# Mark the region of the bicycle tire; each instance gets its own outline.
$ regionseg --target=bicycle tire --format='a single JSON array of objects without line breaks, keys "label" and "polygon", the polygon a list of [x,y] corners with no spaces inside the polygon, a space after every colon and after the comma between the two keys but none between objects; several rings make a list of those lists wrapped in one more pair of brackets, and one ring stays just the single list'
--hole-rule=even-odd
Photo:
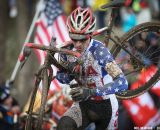
[{"label": "bicycle tire", "polygon": [[36,96],[40,82],[41,80],[37,78],[36,79],[35,86],[32,92],[30,99],[29,107],[28,108],[28,113],[27,111],[28,115],[26,119],[26,121],[25,130],[32,130],[32,117],[33,109],[36,97]]},{"label": "bicycle tire", "polygon": [[[25,130],[32,130],[33,126],[34,125],[36,128],[36,130],[41,130],[41,127],[43,123],[43,117],[45,110],[45,106],[47,99],[48,92],[49,88],[49,82],[47,69],[44,69],[42,73],[42,79],[37,78],[36,81],[37,81],[35,85],[35,87],[32,93],[29,106],[28,111],[28,116],[26,120]],[[32,115],[34,114],[33,109],[35,102],[36,95],[40,84],[40,82],[41,80],[43,84],[42,87],[42,91],[41,102],[40,107],[37,114],[38,118],[38,121],[35,126],[35,124],[32,124],[33,123],[32,120]]]},{"label": "bicycle tire", "polygon": [[[136,26],[133,28],[128,32],[124,34],[120,40],[120,45],[122,45],[126,50],[126,45],[128,48],[129,40],[134,38],[136,36],[142,33],[143,32],[153,32],[151,31],[159,33],[160,31],[160,23],[158,22],[147,22]],[[136,97],[144,93],[150,89],[159,79],[160,75],[160,69],[159,66],[157,71],[152,78],[150,78],[148,82],[141,86],[133,90],[127,90],[123,92],[119,93],[116,93],[117,98],[120,99],[128,99]],[[117,57],[121,49],[119,49],[119,45],[117,49],[114,49],[113,56],[114,54],[115,58]],[[130,49],[133,49],[133,46],[130,46]],[[139,60],[142,60],[138,58],[140,57],[135,57]]]},{"label": "bicycle tire", "polygon": [[[48,125],[50,125],[51,129],[56,130],[57,123],[51,118],[47,116],[45,117],[44,115],[43,120],[43,127],[44,129],[46,124],[48,129]],[[19,123],[22,124],[24,123],[24,120],[25,122],[28,117],[28,115],[24,113],[25,114],[20,115],[19,119]],[[38,118],[37,114],[34,115],[33,113],[32,118],[33,118],[32,121],[33,122],[38,120]],[[24,129],[22,125],[21,128],[22,129]]]},{"label": "bicycle tire", "polygon": [[43,70],[43,74],[42,83],[43,81],[42,90],[41,104],[40,107],[38,117],[37,127],[36,130],[41,130],[42,125],[43,121],[43,117],[45,112],[45,107],[47,100],[48,93],[49,87],[49,82],[47,69],[45,69]]}]

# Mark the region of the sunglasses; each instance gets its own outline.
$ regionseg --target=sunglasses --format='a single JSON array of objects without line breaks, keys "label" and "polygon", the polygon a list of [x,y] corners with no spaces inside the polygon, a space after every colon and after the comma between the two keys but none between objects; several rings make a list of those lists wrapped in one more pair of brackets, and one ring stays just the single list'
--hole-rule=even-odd
[{"label": "sunglasses", "polygon": [[84,42],[88,40],[89,39],[70,39],[74,42],[79,42],[77,41],[81,42]]}]

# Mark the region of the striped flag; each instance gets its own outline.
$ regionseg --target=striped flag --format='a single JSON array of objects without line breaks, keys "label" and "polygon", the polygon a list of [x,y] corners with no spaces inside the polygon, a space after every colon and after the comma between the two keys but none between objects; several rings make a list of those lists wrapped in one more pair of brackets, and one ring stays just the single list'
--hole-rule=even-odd
[{"label": "striped flag", "polygon": [[[154,130],[154,127],[160,124],[160,111],[157,109],[155,104],[151,96],[147,91],[146,93],[142,94],[142,95],[132,99],[128,100],[126,100],[122,101],[124,106],[128,112],[131,117],[131,118],[134,122],[136,126],[152,126]],[[132,83],[131,88],[131,89],[135,89],[140,86],[144,85],[157,71],[157,67],[154,65],[152,65],[140,73],[139,78],[136,82]],[[157,95],[158,96],[160,96],[160,81],[159,81],[151,88],[151,92]]]},{"label": "striped flag", "polygon": [[142,127],[140,126],[153,127],[153,130],[155,126],[159,125],[160,121],[160,113],[158,109],[157,109],[153,100],[149,93],[144,93],[144,94],[135,98],[128,100],[124,100],[122,101],[125,108],[128,112],[131,118],[134,122],[135,126]]},{"label": "striped flag", "polygon": [[[67,31],[66,24],[66,17],[63,12],[62,8],[59,2],[59,0],[44,0],[44,4],[45,6],[43,11],[42,11],[36,24],[36,29],[34,42],[37,44],[43,44],[48,46],[52,37],[56,37],[56,42],[55,46],[58,47],[62,46],[65,41],[69,41],[70,39]],[[38,57],[39,63],[42,64],[44,63],[44,59],[45,59],[46,52],[38,50],[35,50],[36,53]],[[50,89],[51,91],[56,89],[56,90],[60,89],[60,84],[57,80],[53,80],[51,84]],[[53,66],[54,74],[56,74],[57,68]]]}]

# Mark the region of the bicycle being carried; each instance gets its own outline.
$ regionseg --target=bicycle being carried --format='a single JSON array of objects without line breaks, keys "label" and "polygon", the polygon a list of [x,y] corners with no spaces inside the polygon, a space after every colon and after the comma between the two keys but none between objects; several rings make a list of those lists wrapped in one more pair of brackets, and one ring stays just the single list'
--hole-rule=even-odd
[{"label": "bicycle being carried", "polygon": [[[160,42],[159,44],[160,37],[159,33],[160,33],[160,22],[149,22],[141,24],[135,27],[128,32],[124,34],[121,38],[115,35],[112,30],[113,24],[114,19],[116,14],[117,8],[124,5],[124,1],[118,0],[110,3],[101,7],[106,8],[112,8],[111,15],[110,20],[109,18],[108,26],[94,32],[93,35],[96,35],[102,32],[106,31],[105,44],[109,47],[112,54],[116,60],[119,60],[119,55],[125,53],[125,57],[128,57],[124,61],[121,60],[119,64],[122,68],[129,82],[131,80],[130,84],[134,83],[137,79],[137,77],[143,73],[143,77],[147,77],[147,79],[141,83],[137,84],[134,89],[124,91],[116,94],[117,98],[122,99],[127,99],[135,97],[140,95],[147,91],[155,84],[159,81],[160,73],[159,67],[160,63],[159,64],[160,52]],[[41,106],[39,112],[39,119],[37,125],[37,129],[41,129],[41,125],[43,121],[43,116],[45,109],[45,103],[47,99],[47,95],[51,81],[55,78],[51,75],[53,75],[53,71],[51,66],[52,64],[64,71],[69,72],[76,77],[77,75],[72,73],[72,71],[64,67],[65,65],[61,63],[54,57],[55,53],[63,53],[67,55],[71,55],[79,58],[80,55],[74,51],[64,49],[68,47],[66,46],[59,49],[53,46],[53,39],[50,46],[42,46],[35,44],[27,44],[27,47],[39,49],[43,50],[47,50],[47,55],[45,59],[44,65],[42,65],[37,74],[36,78],[35,87],[32,96],[30,106],[28,112],[28,118],[26,126],[27,130],[31,129],[32,123],[32,118],[34,102],[37,90],[41,80],[42,80],[43,84],[42,95]],[[144,72],[152,65],[155,67],[154,72],[148,73]],[[77,58],[77,64],[79,64],[83,61],[81,61]]]}]

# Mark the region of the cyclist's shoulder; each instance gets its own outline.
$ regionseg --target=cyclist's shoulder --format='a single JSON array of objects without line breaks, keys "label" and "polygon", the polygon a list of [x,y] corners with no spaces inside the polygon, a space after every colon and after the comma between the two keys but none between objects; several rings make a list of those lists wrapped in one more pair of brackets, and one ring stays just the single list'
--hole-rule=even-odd
[{"label": "cyclist's shoulder", "polygon": [[91,40],[92,44],[92,45],[97,46],[105,45],[100,41],[95,39],[93,39]]},{"label": "cyclist's shoulder", "polygon": [[92,41],[92,46],[95,48],[103,47],[106,48],[105,44],[102,42],[98,40],[94,39],[92,39],[91,43]]},{"label": "cyclist's shoulder", "polygon": [[92,42],[90,49],[90,50],[95,51],[102,51],[103,49],[107,49],[108,51],[108,49],[104,44],[103,42],[102,44],[102,42],[98,40],[92,39],[91,43]]}]

